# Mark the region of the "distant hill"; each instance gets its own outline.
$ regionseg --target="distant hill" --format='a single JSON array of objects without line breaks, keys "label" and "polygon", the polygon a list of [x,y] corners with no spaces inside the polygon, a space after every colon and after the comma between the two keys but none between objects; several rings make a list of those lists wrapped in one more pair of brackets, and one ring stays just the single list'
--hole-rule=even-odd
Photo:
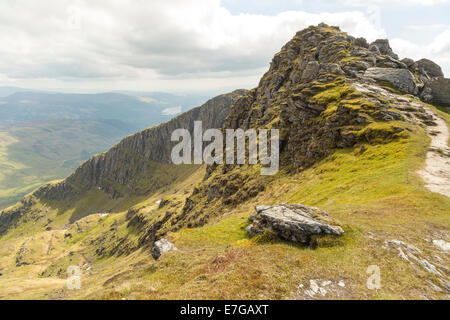
[{"label": "distant hill", "polygon": [[136,97],[115,93],[86,94],[48,93],[34,92],[17,92],[0,99],[0,123],[14,123],[26,121],[41,120],[72,119],[119,119],[124,122],[129,124],[130,128],[139,130],[167,120],[169,117],[165,116],[162,111],[169,106],[172,106],[170,102],[144,102]]}]

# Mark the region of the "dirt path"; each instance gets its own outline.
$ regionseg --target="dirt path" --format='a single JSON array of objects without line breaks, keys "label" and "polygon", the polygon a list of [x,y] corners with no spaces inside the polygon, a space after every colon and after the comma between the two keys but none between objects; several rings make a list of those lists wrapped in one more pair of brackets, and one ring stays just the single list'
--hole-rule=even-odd
[{"label": "dirt path", "polygon": [[425,182],[426,186],[430,191],[442,194],[450,198],[450,149],[447,144],[449,137],[449,130],[445,121],[430,108],[426,107],[428,113],[433,115],[434,121],[438,126],[431,126],[427,127],[427,132],[431,139],[431,142],[428,153],[427,151],[426,165],[424,169],[418,172]]},{"label": "dirt path", "polygon": [[[420,118],[414,117],[417,124],[421,123],[426,125],[426,130],[431,139],[431,143],[427,155],[425,168],[417,172],[425,182],[425,186],[431,191],[450,197],[450,149],[447,144],[450,134],[445,120],[440,117],[436,112],[424,104],[413,100],[408,97],[401,96],[388,91],[374,84],[360,83],[354,83],[353,86],[359,91],[363,93],[369,93],[379,95],[396,105],[406,105],[422,113]],[[423,119],[429,120],[436,125],[430,125],[423,121]]]}]

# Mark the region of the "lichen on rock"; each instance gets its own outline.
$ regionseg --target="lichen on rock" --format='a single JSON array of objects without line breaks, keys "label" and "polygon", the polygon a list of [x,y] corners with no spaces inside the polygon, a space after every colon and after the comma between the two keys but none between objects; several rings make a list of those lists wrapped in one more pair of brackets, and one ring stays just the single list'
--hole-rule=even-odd
[{"label": "lichen on rock", "polygon": [[330,225],[331,219],[325,212],[317,208],[296,204],[282,204],[273,206],[256,206],[256,214],[252,215],[249,220],[252,222],[246,229],[250,237],[261,234],[267,229],[273,230],[279,238],[289,241],[306,244],[310,242],[312,236],[323,235],[331,235],[340,236],[345,232],[342,228],[336,225]]}]

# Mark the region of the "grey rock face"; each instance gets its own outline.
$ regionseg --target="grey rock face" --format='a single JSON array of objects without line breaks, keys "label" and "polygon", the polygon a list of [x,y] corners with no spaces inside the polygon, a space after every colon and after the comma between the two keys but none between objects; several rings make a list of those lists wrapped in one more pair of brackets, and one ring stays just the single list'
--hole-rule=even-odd
[{"label": "grey rock face", "polygon": [[304,206],[297,204],[282,204],[274,206],[258,206],[255,208],[257,212],[249,218],[252,224],[246,229],[250,237],[263,233],[265,229],[271,229],[281,238],[290,241],[302,243],[309,243],[312,235],[324,235],[328,234],[341,236],[344,232],[341,227],[328,224],[331,220],[325,212],[317,208]]},{"label": "grey rock face", "polygon": [[373,67],[366,70],[364,76],[370,78],[377,80],[386,81],[392,84],[394,88],[395,88],[404,92],[414,94],[417,89],[414,81],[414,77],[410,71],[406,69],[382,68],[377,67]]},{"label": "grey rock face", "polygon": [[168,239],[163,238],[155,242],[152,248],[152,255],[155,260],[159,259],[161,257],[160,256],[169,251],[176,250],[178,250],[172,243],[167,240]]},{"label": "grey rock face", "polygon": [[372,52],[377,55],[381,55],[381,53],[378,47],[378,46],[371,44],[368,49],[369,49],[370,52]]},{"label": "grey rock face", "polygon": [[421,95],[422,99],[441,105],[450,106],[450,79],[444,78],[436,78],[430,80],[426,83]]},{"label": "grey rock face", "polygon": [[409,58],[405,58],[400,61],[403,63],[409,68],[415,64],[415,61]]},{"label": "grey rock face", "polygon": [[320,64],[316,61],[310,61],[307,65],[303,73],[301,80],[304,81],[310,81],[316,78],[320,68]]},{"label": "grey rock face", "polygon": [[344,73],[340,66],[338,64],[334,63],[335,64],[325,64],[324,67],[325,70],[330,73],[340,75],[344,75]]},{"label": "grey rock face", "polygon": [[361,37],[360,38],[356,38],[354,42],[355,45],[358,46],[365,48],[369,48],[369,45],[366,39]]},{"label": "grey rock face", "polygon": [[427,75],[431,78],[438,77],[444,77],[441,67],[432,61],[428,59],[422,59],[418,61],[417,60],[417,64],[422,71],[425,71]]}]

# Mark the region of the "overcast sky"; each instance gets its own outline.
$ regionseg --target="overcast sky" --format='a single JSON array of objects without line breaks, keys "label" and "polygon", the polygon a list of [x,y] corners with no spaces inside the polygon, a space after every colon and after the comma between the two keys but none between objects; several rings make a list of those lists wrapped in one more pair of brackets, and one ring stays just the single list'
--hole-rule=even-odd
[{"label": "overcast sky", "polygon": [[253,88],[267,68],[273,55],[300,29],[323,22],[338,26],[353,36],[363,36],[370,41],[380,38],[390,38],[391,45],[400,56],[416,59],[427,57],[441,65],[446,76],[450,76],[450,0],[339,0],[335,1],[317,0],[222,0],[97,0],[93,1],[75,0],[1,0],[0,5],[0,86],[15,86],[31,88],[86,92],[118,90],[185,92],[215,94],[238,88]]}]

